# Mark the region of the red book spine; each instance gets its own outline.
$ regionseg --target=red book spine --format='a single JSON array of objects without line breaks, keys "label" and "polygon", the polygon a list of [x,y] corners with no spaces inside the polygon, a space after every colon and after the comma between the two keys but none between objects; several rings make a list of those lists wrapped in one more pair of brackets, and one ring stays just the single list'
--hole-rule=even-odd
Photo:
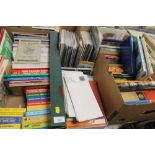
[{"label": "red book spine", "polygon": [[42,100],[44,101],[32,102],[27,102],[27,106],[32,106],[39,105],[43,105],[50,104],[50,101],[48,100]]},{"label": "red book spine", "polygon": [[12,69],[12,74],[40,74],[49,73],[49,69],[45,69],[47,68],[43,69],[45,68],[41,69]]}]

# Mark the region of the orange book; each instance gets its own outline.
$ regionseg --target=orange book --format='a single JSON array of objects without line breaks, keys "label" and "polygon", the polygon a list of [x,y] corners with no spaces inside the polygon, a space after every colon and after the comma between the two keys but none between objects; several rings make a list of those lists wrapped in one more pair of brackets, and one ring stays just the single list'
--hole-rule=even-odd
[{"label": "orange book", "polygon": [[146,99],[151,100],[151,102],[155,102],[155,91],[153,90],[149,91],[143,91],[143,94]]},{"label": "orange book", "polygon": [[103,127],[107,126],[107,123],[106,118],[102,117],[103,118],[99,118],[95,119],[82,122],[67,121],[67,128],[73,129],[74,128],[78,129],[79,128],[84,128],[99,127]]}]

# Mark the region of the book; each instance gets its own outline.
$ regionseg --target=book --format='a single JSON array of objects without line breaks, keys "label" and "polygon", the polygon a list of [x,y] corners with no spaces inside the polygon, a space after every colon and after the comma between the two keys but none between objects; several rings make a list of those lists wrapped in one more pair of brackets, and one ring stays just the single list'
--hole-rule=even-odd
[{"label": "book", "polygon": [[144,91],[128,92],[121,92],[122,97],[126,105],[127,104],[147,104],[155,102],[155,91],[153,90],[151,91]]},{"label": "book", "polygon": [[105,118],[103,117],[104,118],[99,118],[95,119],[82,122],[73,121],[69,120],[67,122],[67,128],[70,129],[78,129],[79,127],[79,129],[82,128],[82,129],[85,128],[102,127],[107,126],[107,123]]},{"label": "book", "polygon": [[45,96],[33,97],[27,97],[27,102],[32,102],[44,100],[49,100],[50,98],[49,94],[48,97],[46,94]]},{"label": "book", "polygon": [[137,75],[136,73],[136,79],[140,79],[144,76],[147,77],[148,76],[148,72],[145,58],[142,45],[141,38],[138,37],[137,39],[138,47],[138,53],[136,59],[136,71]]},{"label": "book", "polygon": [[36,87],[38,88],[31,87],[30,89],[30,87],[26,89],[26,94],[30,94],[39,93],[45,93],[49,92],[49,88],[45,87]]},{"label": "book", "polygon": [[51,119],[51,115],[49,114],[45,115],[32,116],[24,117],[22,118],[22,122],[33,122],[31,123],[38,121],[42,121],[49,122]]},{"label": "book", "polygon": [[[103,115],[92,90],[88,80],[87,76],[74,74],[74,72],[71,74],[65,75],[65,77],[64,77],[67,88],[69,92],[72,103],[75,111],[76,119],[79,122],[88,120],[93,119],[100,117],[104,116]],[[89,98],[87,97],[88,95],[89,97]],[[89,109],[87,108],[88,106],[89,108]],[[78,93],[78,97],[77,95]]]},{"label": "book", "polygon": [[0,28],[0,35],[2,32],[1,38],[2,36],[0,46],[0,55],[5,55],[7,59],[11,62],[12,62],[12,54],[13,44],[11,39],[9,35],[6,30],[2,28],[1,30]]},{"label": "book", "polygon": [[116,81],[117,85],[121,92],[125,92],[130,91],[128,92],[132,91],[136,91],[147,90],[151,90],[155,89],[155,82],[153,81],[117,81],[117,83]]},{"label": "book", "polygon": [[59,50],[57,46],[58,40],[58,32],[52,32],[51,30],[50,35],[50,71],[50,100],[52,104],[51,105],[51,116],[52,118],[51,123],[51,127],[58,127],[65,128],[66,126],[66,116],[64,104],[64,99],[62,94],[63,90],[62,76],[61,69],[61,63],[59,54]]},{"label": "book", "polygon": [[46,128],[50,128],[51,126],[51,122],[39,121],[37,122],[23,122],[22,125],[22,129],[35,129]]},{"label": "book", "polygon": [[43,105],[50,104],[50,101],[48,100],[42,100],[38,101],[32,102],[27,102],[27,106],[32,106],[39,105]]},{"label": "book", "polygon": [[0,115],[0,124],[20,124],[22,121],[22,117],[1,117]]},{"label": "book", "polygon": [[36,97],[49,96],[49,91],[48,93],[44,93],[32,94],[27,94],[26,96],[27,98]]},{"label": "book", "polygon": [[21,63],[27,64],[28,62],[32,64],[35,63],[40,63],[40,59],[41,47],[41,40],[19,40],[19,42],[17,52],[15,58],[15,63],[19,63],[23,64]]},{"label": "book", "polygon": [[26,108],[0,108],[0,113],[3,112],[24,112],[22,113],[26,112]]},{"label": "book", "polygon": [[31,106],[27,106],[27,111],[31,111],[40,110],[46,110],[50,109],[51,105],[52,104],[46,104],[44,105],[39,105]]},{"label": "book", "polygon": [[24,112],[0,112],[0,117],[4,116],[13,117],[19,116],[20,117],[24,116]]},{"label": "book", "polygon": [[0,124],[0,129],[21,129],[21,124]]},{"label": "book", "polygon": [[37,111],[27,111],[25,114],[25,116],[29,116],[42,115],[49,114],[50,112],[50,110],[39,110]]},{"label": "book", "polygon": [[39,68],[41,69],[37,68],[38,69],[31,68],[33,69],[12,69],[12,74],[42,74],[49,73],[49,69],[45,68]]}]

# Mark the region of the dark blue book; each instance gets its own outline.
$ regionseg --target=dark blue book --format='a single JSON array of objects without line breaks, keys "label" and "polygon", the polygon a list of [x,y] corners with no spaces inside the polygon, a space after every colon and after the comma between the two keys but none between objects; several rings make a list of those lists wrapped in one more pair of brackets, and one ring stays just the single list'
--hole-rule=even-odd
[{"label": "dark blue book", "polygon": [[0,117],[0,124],[20,124],[22,121],[22,117]]}]

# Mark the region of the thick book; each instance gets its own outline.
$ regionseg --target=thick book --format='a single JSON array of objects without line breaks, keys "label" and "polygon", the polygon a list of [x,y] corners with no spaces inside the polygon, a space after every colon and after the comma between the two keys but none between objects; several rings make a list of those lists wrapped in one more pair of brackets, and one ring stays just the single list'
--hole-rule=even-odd
[{"label": "thick book", "polygon": [[52,118],[51,125],[52,127],[56,127],[65,128],[66,126],[66,116],[64,104],[63,89],[62,77],[61,68],[61,63],[60,59],[59,50],[57,46],[58,42],[58,32],[50,32],[50,91],[50,99],[52,104],[51,105],[51,114]]},{"label": "thick book", "polygon": [[0,124],[18,124],[19,122],[19,125],[22,121],[22,117],[0,117]]}]

